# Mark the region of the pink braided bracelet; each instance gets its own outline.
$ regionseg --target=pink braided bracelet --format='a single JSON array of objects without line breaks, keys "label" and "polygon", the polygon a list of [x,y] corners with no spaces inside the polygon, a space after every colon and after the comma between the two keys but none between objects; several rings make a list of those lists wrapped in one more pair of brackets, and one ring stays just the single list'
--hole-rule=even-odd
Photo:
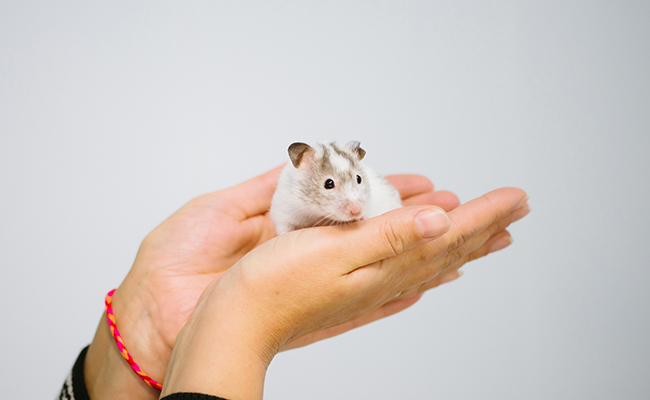
[{"label": "pink braided bracelet", "polygon": [[126,349],[120,334],[117,328],[112,308],[112,298],[116,289],[113,290],[109,291],[105,298],[106,312],[108,321],[112,335],[120,352],[137,375],[150,386],[161,391],[162,385],[143,372]]}]

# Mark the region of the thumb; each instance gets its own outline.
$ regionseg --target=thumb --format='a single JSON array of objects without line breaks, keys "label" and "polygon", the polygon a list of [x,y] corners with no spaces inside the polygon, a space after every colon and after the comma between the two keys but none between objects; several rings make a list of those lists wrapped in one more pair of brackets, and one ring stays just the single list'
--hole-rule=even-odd
[{"label": "thumb", "polygon": [[286,163],[265,173],[235,186],[208,194],[207,196],[222,204],[225,200],[224,208],[228,208],[229,214],[234,209],[244,213],[237,217],[243,219],[249,218],[266,213],[269,209],[273,195],[276,189],[279,177]]},{"label": "thumb", "polygon": [[[340,250],[346,254],[346,259],[353,265],[366,265],[380,260],[398,255],[409,249],[430,241],[446,233],[450,227],[450,221],[445,211],[439,207],[431,206],[416,206],[397,209],[380,216],[349,225],[349,230],[342,238],[338,230],[338,239]],[[333,231],[339,227],[331,227]]]}]

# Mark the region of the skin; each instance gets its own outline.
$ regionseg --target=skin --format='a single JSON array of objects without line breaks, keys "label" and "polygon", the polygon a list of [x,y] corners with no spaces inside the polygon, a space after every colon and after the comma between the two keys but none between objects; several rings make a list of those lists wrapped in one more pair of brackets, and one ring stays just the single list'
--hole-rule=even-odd
[{"label": "skin", "polygon": [[435,208],[413,207],[402,208],[369,220],[341,226],[321,227],[291,232],[268,242],[248,254],[217,282],[207,288],[194,313],[179,335],[168,370],[163,395],[178,392],[202,392],[233,399],[261,399],[267,366],[283,346],[296,338],[355,320],[390,302],[406,290],[420,291],[431,280],[484,246],[487,240],[526,212],[526,197],[523,191],[513,188],[494,191],[457,208],[446,215],[440,214],[444,223],[436,230],[428,229],[421,216],[428,212],[435,214]]},{"label": "skin", "polygon": [[[230,304],[230,313],[244,302],[244,296],[266,293],[256,288],[251,292],[243,290],[242,271],[258,271],[245,274],[254,277],[273,273],[276,289],[284,291],[292,281],[278,272],[282,268],[260,269],[260,263],[278,255],[264,250],[264,257],[250,256],[243,260],[244,256],[264,243],[266,250],[276,242],[286,246],[292,235],[272,240],[276,235],[267,211],[282,167],[278,168],[235,187],[197,197],[184,206],[151,232],[144,240],[131,270],[116,292],[112,302],[118,326],[128,349],[143,370],[158,381],[162,381],[180,331],[192,316],[192,324],[184,331],[198,333],[215,323],[206,316],[223,314],[238,329],[250,329],[251,320],[237,321],[227,310]],[[509,242],[505,219],[486,232],[485,221],[472,221],[476,216],[460,213],[449,216],[451,227],[458,218],[468,232],[464,245],[454,249],[445,264],[447,275],[440,273],[440,260],[434,265],[430,259],[423,263],[422,255],[403,261],[404,265],[411,263],[417,272],[397,286],[387,284],[385,297],[348,315],[342,315],[335,320],[317,319],[311,321],[309,328],[286,330],[284,324],[294,324],[291,320],[283,320],[282,329],[268,325],[250,331],[265,335],[278,328],[273,342],[261,344],[252,339],[231,343],[233,332],[215,331],[211,340],[222,345],[231,353],[217,355],[217,359],[236,361],[231,357],[243,357],[238,365],[242,370],[233,375],[232,383],[242,383],[257,388],[254,394],[241,394],[245,396],[261,396],[260,379],[262,384],[267,363],[277,351],[302,346],[327,338],[400,311],[415,303],[423,291],[459,277],[456,270],[466,262],[486,254],[500,240]],[[103,316],[89,350],[84,368],[86,383],[91,398],[158,398],[161,393],[150,388],[132,372],[117,350]],[[408,211],[433,205],[444,211],[454,210],[460,204],[453,193],[434,191],[429,179],[414,175],[398,175],[387,178],[400,192]],[[214,314],[195,311],[200,298],[208,301],[201,311],[219,304]],[[524,213],[527,206],[524,201],[511,216]],[[186,343],[204,344],[189,333]],[[493,220],[497,212],[488,208],[484,210]],[[344,229],[331,237],[351,234]],[[310,229],[294,233],[302,238]],[[526,198],[524,193],[513,188],[521,199]],[[172,378],[169,384],[180,383],[184,380]],[[374,225],[354,232],[372,231]],[[306,280],[304,285],[324,283]],[[358,237],[359,243],[368,242],[368,238]],[[371,242],[365,253],[373,254]],[[181,357],[181,365],[185,365],[187,358]]]}]

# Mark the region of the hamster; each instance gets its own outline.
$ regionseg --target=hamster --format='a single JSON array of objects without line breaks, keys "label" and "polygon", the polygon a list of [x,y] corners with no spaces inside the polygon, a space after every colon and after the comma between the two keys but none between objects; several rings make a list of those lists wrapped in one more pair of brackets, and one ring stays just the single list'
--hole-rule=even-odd
[{"label": "hamster", "polygon": [[288,151],[291,162],[287,164],[280,175],[277,188],[272,200],[270,215],[278,235],[291,231],[308,227],[340,224],[374,217],[394,209],[401,207],[401,199],[397,190],[382,177],[360,162],[366,154],[358,141],[351,141],[344,145],[334,142],[320,143],[312,147],[304,143],[294,143],[289,146]]}]

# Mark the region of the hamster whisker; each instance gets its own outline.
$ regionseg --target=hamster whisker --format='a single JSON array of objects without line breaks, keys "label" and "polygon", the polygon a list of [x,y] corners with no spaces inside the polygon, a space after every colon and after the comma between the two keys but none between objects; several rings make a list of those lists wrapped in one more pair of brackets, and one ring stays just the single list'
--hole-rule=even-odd
[{"label": "hamster whisker", "polygon": [[329,214],[318,220],[314,225],[315,226],[321,226],[321,224],[325,221],[329,222],[322,226],[330,226],[332,221],[330,218],[331,217],[335,214],[333,213],[329,213]]}]

